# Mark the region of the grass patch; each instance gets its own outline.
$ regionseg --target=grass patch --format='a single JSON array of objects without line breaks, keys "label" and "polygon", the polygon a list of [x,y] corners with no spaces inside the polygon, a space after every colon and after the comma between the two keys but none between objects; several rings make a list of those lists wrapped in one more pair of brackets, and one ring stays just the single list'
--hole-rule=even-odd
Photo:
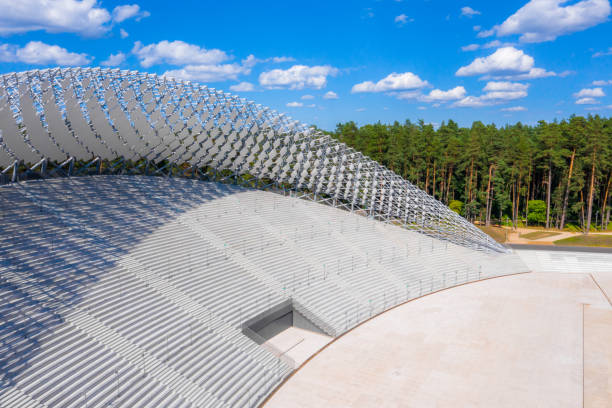
[{"label": "grass patch", "polygon": [[523,234],[519,234],[521,238],[526,238],[532,240],[533,240],[550,237],[555,236],[560,234],[559,232],[543,231],[534,231],[536,232],[531,232]]},{"label": "grass patch", "polygon": [[483,226],[479,226],[477,227],[490,236],[496,241],[499,243],[504,243],[506,242],[507,234],[507,230],[503,228],[490,226],[490,227]]},{"label": "grass patch", "polygon": [[612,235],[580,235],[571,237],[559,240],[552,242],[556,245],[563,246],[579,246],[602,247],[612,247]]}]

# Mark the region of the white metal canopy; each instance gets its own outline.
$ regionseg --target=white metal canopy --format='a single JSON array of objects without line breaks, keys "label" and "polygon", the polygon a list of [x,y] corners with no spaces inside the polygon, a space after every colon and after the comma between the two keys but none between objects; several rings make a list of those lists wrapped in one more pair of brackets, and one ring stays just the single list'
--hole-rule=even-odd
[{"label": "white metal canopy", "polygon": [[197,84],[140,72],[95,68],[57,68],[0,75],[0,168],[3,174],[12,174],[16,182],[19,169],[43,168],[48,164],[122,160],[132,162],[144,161],[147,165],[196,169],[204,168],[229,172],[236,176],[248,174],[259,180],[269,180],[278,185],[291,185],[293,189],[334,206],[361,211],[373,217],[472,248],[505,252],[505,248],[437,200],[378,163],[323,133],[270,109],[230,94]]}]

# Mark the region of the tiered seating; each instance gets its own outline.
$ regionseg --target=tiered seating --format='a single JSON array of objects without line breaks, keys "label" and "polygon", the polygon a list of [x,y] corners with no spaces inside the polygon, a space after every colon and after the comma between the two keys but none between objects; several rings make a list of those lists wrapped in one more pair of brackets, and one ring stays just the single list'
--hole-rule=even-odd
[{"label": "tiered seating", "polygon": [[331,335],[337,335],[379,312],[411,298],[463,282],[526,270],[515,256],[480,253],[330,207],[277,194],[194,180],[128,176],[100,176],[79,178],[43,180],[0,187],[0,406],[152,406],[252,406],[262,400],[293,368],[242,334],[241,323],[291,297],[306,315]]}]

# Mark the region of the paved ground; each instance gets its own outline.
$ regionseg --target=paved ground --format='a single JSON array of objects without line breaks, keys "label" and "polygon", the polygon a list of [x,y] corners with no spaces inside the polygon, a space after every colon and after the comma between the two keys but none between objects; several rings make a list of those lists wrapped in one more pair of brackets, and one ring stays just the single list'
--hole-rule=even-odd
[{"label": "paved ground", "polygon": [[[610,407],[612,401],[612,308],[591,274],[577,273],[539,272],[493,279],[450,289],[403,305],[369,321],[332,343],[297,372],[268,402],[267,407],[572,407]],[[605,286],[612,281],[612,275],[604,271],[597,276]]]},{"label": "paved ground", "polygon": [[333,339],[332,337],[302,329],[295,327],[291,327],[278,334],[266,342],[268,344],[279,350],[294,361],[298,366],[305,362],[310,356],[314,354]]}]

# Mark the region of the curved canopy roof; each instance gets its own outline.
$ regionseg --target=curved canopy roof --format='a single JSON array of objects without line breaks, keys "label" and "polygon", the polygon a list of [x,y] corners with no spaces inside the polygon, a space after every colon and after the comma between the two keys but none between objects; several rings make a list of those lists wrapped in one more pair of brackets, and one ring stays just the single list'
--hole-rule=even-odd
[{"label": "curved canopy roof", "polygon": [[340,142],[283,114],[224,92],[198,84],[140,72],[95,68],[57,68],[0,75],[0,169],[6,170],[20,166],[35,167],[41,163],[62,163],[68,160],[115,160],[120,158],[131,163],[142,161],[156,165],[171,164],[186,168],[204,168],[230,171],[235,175],[249,174],[259,179],[292,185],[297,190],[309,192],[333,205],[367,211],[369,215],[460,244],[476,248],[504,252],[505,248],[431,196],[378,163]]}]

